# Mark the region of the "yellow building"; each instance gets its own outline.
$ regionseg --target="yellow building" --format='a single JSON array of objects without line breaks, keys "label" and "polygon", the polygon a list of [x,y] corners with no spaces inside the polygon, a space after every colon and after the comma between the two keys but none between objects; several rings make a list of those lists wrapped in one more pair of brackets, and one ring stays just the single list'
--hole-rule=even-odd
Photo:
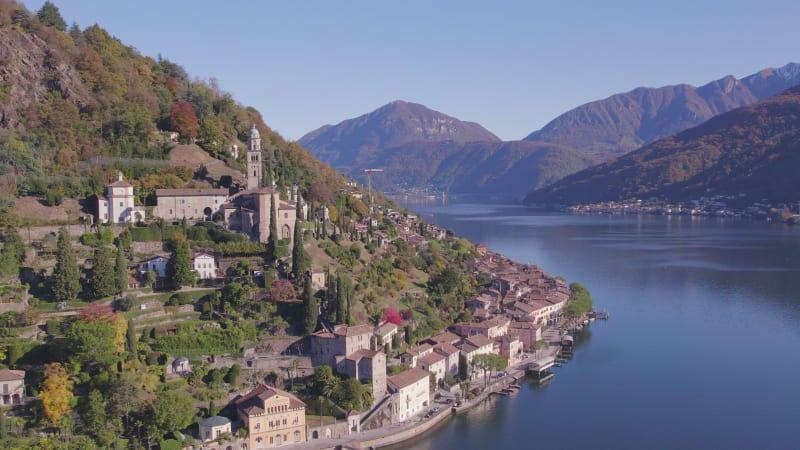
[{"label": "yellow building", "polygon": [[282,390],[264,385],[260,385],[247,394],[239,397],[234,400],[239,418],[243,421],[249,433],[249,449],[268,448],[297,443],[306,441],[305,404],[293,395]]}]

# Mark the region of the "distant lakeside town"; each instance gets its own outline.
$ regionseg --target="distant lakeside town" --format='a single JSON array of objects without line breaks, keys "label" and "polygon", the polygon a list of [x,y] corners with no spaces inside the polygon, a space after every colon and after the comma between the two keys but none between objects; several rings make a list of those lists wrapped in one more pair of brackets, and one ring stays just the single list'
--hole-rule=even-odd
[{"label": "distant lakeside town", "polygon": [[637,199],[593,203],[563,207],[565,211],[575,214],[641,215],[684,216],[713,217],[732,217],[784,222],[795,224],[800,223],[800,202],[774,204],[765,199],[745,206],[732,206],[743,204],[743,196],[729,196],[717,195],[684,202],[671,202],[653,198],[645,200]]}]

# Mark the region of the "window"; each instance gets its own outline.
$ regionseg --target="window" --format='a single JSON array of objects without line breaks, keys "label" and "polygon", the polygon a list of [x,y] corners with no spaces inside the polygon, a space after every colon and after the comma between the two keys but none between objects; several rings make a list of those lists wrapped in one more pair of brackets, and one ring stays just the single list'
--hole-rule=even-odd
[{"label": "window", "polygon": [[301,436],[301,435],[300,431],[295,431],[294,434],[294,441],[296,442],[300,442]]},{"label": "window", "polygon": [[261,426],[260,428],[260,423],[256,423],[254,428],[257,430],[260,430]]},{"label": "window", "polygon": [[121,201],[119,206],[122,207],[124,206],[124,203]]}]

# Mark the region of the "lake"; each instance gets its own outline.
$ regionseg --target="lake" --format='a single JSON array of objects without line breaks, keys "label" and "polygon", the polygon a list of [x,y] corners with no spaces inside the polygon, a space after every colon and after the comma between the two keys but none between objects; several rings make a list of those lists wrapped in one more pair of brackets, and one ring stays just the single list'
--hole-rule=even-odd
[{"label": "lake", "polygon": [[406,203],[426,220],[454,230],[457,234],[521,262],[536,264],[552,274],[583,283],[591,292],[596,309],[610,311],[609,322],[596,321],[577,342],[574,360],[555,370],[555,378],[543,388],[525,381],[517,397],[492,400],[403,447],[417,449],[677,449],[800,449],[800,385],[800,228],[746,220],[680,217],[584,216],[541,213],[521,206],[466,203]]}]

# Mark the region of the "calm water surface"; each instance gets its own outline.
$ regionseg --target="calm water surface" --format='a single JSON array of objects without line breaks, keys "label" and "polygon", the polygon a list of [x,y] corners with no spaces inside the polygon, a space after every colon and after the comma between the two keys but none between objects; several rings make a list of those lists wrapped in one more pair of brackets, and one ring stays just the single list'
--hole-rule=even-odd
[{"label": "calm water surface", "polygon": [[520,207],[479,204],[407,204],[427,220],[455,230],[457,234],[517,260],[539,265],[549,272],[587,285],[598,309],[609,309],[611,321],[594,323],[578,344],[574,360],[556,371],[556,378],[543,389],[525,382],[516,398],[493,400],[403,447],[418,449],[701,449],[800,449],[800,228],[739,220],[645,217],[617,217],[550,215]]}]

